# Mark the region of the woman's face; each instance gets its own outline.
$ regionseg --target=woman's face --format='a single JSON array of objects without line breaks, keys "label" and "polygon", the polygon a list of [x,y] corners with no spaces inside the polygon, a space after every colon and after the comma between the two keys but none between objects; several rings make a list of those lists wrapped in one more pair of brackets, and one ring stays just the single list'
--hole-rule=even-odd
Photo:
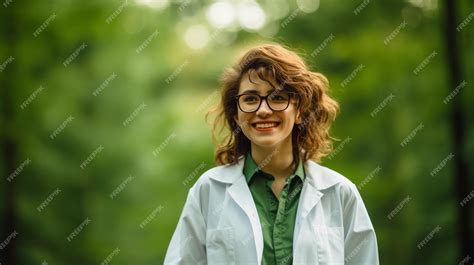
[{"label": "woman's face", "polygon": [[[271,111],[266,100],[262,100],[261,104],[257,111],[249,113],[243,111],[237,106],[238,112],[235,118],[245,136],[251,141],[252,148],[276,148],[286,150],[291,150],[292,141],[291,140],[291,135],[293,127],[297,118],[297,112],[295,100],[291,99],[290,103],[286,109],[282,111]],[[244,74],[241,80],[238,94],[257,94],[261,96],[267,96],[279,86],[273,78],[266,76],[264,77],[273,84],[273,88],[267,81],[260,79],[256,73],[252,71],[250,75],[252,82],[249,79],[249,73]]]}]

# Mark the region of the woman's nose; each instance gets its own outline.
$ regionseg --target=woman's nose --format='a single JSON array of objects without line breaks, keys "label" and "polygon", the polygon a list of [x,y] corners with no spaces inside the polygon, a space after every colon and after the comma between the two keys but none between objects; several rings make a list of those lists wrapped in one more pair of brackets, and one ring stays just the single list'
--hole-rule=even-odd
[{"label": "woman's nose", "polygon": [[272,110],[269,108],[267,100],[265,99],[264,101],[263,99],[259,108],[256,113],[259,116],[264,116],[268,115],[272,113]]}]

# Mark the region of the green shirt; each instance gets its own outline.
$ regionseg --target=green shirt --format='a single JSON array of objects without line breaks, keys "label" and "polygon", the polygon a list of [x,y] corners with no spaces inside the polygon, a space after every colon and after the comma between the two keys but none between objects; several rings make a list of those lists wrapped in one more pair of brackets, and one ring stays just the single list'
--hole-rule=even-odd
[{"label": "green shirt", "polygon": [[292,264],[293,237],[296,215],[299,199],[305,176],[304,170],[302,161],[300,162],[294,174],[288,177],[278,199],[271,189],[274,177],[260,170],[260,169],[249,153],[246,157],[243,172],[248,184],[257,209],[263,233],[264,245],[262,261],[262,265],[279,264]]}]

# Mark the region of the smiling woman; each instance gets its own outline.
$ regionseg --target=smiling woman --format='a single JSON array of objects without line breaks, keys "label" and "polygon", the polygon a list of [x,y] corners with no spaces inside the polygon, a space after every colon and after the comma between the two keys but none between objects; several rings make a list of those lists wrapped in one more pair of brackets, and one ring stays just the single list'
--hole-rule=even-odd
[{"label": "smiling woman", "polygon": [[338,103],[328,95],[328,80],[321,74],[310,71],[302,59],[294,52],[278,44],[268,44],[255,47],[247,52],[236,65],[226,71],[222,79],[222,97],[214,127],[215,133],[227,128],[231,133],[217,145],[215,156],[218,166],[205,172],[191,189],[165,258],[165,264],[337,264],[379,264],[376,235],[360,194],[354,184],[342,175],[317,163],[333,149],[329,130],[338,110]]},{"label": "smiling woman", "polygon": [[[247,52],[236,65],[225,72],[222,78],[223,87],[222,96],[218,117],[215,123],[215,131],[219,130],[221,126],[228,126],[232,132],[240,132],[240,127],[237,120],[238,110],[234,98],[240,94],[251,93],[264,93],[272,91],[288,93],[293,96],[289,109],[281,113],[274,111],[275,115],[284,115],[294,112],[291,116],[298,114],[295,118],[297,126],[292,127],[293,154],[295,158],[295,163],[299,162],[300,157],[303,160],[313,159],[318,161],[331,151],[331,140],[329,136],[329,131],[331,124],[334,120],[338,109],[338,103],[328,96],[328,81],[322,74],[309,71],[303,60],[295,53],[278,45],[271,44],[256,47]],[[216,159],[219,164],[236,163],[241,155],[246,154],[250,149],[251,137],[246,136],[245,115],[241,115],[244,123],[241,129],[244,134],[239,133],[231,134],[218,149],[216,153]],[[266,115],[260,111],[254,114],[261,114]]]}]

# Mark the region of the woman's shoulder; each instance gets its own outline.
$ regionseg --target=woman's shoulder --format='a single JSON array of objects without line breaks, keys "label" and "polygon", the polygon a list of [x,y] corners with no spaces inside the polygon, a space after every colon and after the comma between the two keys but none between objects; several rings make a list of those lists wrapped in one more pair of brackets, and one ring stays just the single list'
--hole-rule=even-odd
[{"label": "woman's shoulder", "polygon": [[316,186],[320,189],[325,189],[336,185],[343,186],[355,186],[353,182],[349,178],[338,172],[328,167],[322,165],[312,160],[308,160],[305,164],[305,169],[308,174],[313,180]]},{"label": "woman's shoulder", "polygon": [[327,167],[321,165],[313,161],[306,163],[308,172],[316,188],[324,193],[334,193],[341,197],[341,200],[346,204],[362,200],[359,190],[352,180],[338,172],[334,170]]},{"label": "woman's shoulder", "polygon": [[[355,186],[355,184],[347,177],[333,169],[322,165],[312,160],[307,160],[304,164],[304,169],[310,180],[315,184],[318,189],[325,189],[335,185],[344,186]],[[200,186],[207,183],[218,182],[225,184],[230,184],[239,178],[243,176],[243,162],[241,160],[234,164],[228,164],[215,166],[205,171],[198,179],[194,185]]]},{"label": "woman's shoulder", "polygon": [[204,184],[204,186],[209,185],[214,182],[225,184],[229,184],[234,182],[238,178],[242,176],[242,172],[243,167],[242,163],[238,162],[239,163],[233,164],[218,165],[208,169],[203,173],[202,173],[196,182],[193,186],[193,188],[201,188]]}]

